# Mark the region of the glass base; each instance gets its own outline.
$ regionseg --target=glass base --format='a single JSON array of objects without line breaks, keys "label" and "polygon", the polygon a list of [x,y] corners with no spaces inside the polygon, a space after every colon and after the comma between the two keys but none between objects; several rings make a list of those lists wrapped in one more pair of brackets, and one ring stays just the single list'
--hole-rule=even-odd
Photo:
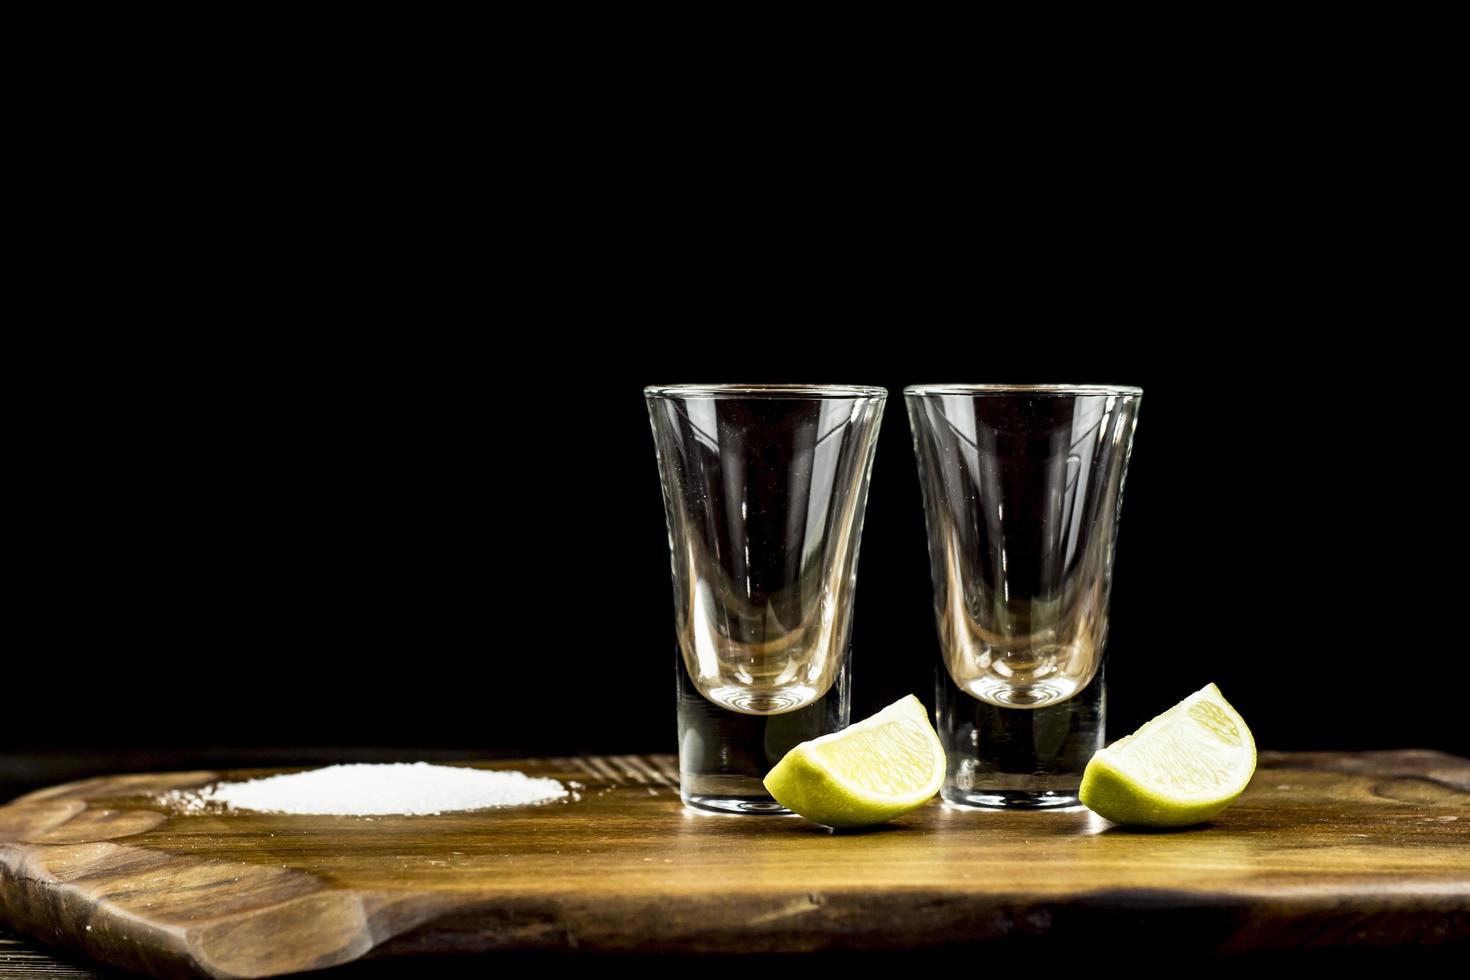
[{"label": "glass base", "polygon": [[688,674],[681,654],[676,650],[680,784],[681,797],[687,806],[704,811],[746,815],[785,814],[789,812],[767,794],[762,780],[790,749],[802,742],[845,728],[849,717],[849,671],[845,660],[831,689],[805,707],[779,714],[743,714],[713,703],[701,694]]},{"label": "glass base", "polygon": [[793,815],[791,811],[767,796],[733,796],[681,795],[685,806],[691,809],[702,812],[741,815],[784,816]]},{"label": "glass base", "polygon": [[1018,810],[1056,809],[1080,806],[1078,795],[1085,766],[1104,744],[1105,688],[1101,669],[1089,685],[1070,699],[1033,708],[1005,707],[978,699],[956,685],[943,663],[937,669],[937,730],[946,753],[947,770],[940,796],[958,806]]},{"label": "glass base", "polygon": [[1027,810],[1060,809],[1082,806],[1075,789],[1070,792],[1060,791],[1035,792],[1022,790],[990,790],[966,792],[945,786],[941,793],[944,800],[954,805],[972,808]]}]

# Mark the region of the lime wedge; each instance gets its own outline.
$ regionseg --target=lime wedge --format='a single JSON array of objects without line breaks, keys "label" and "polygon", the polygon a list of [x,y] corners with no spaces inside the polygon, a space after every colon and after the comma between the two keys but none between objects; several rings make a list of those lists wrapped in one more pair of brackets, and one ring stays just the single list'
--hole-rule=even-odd
[{"label": "lime wedge", "polygon": [[1206,820],[1221,812],[1244,791],[1256,767],[1256,749],[1249,727],[1212,683],[1100,752],[1086,766],[1079,795],[1082,802],[1097,814],[1118,823],[1160,827],[1185,826]]},{"label": "lime wedge", "polygon": [[935,795],[945,775],[945,754],[923,705],[913,694],[840,732],[827,735],[796,745],[765,777],[764,786],[780,804],[809,819],[832,827],[845,828],[881,823],[918,808]]}]

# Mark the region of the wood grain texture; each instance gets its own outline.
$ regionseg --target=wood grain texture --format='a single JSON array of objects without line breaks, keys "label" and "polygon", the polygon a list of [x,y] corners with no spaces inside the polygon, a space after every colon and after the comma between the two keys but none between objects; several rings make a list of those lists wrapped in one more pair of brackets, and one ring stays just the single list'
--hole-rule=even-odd
[{"label": "wood grain texture", "polygon": [[0,809],[0,919],[32,935],[113,964],[162,976],[260,977],[327,967],[364,957],[516,949],[705,952],[907,949],[1044,940],[1172,941],[1206,953],[1321,946],[1470,943],[1470,761],[1432,752],[1264,754],[1251,789],[1212,824],[1184,831],[1144,833],[1115,827],[1085,811],[1016,814],[962,811],[935,803],[883,829],[838,835],[796,818],[704,816],[681,807],[672,758],[625,756],[485,763],[580,783],[579,799],[540,806],[427,817],[336,817],[171,812],[157,794],[262,771],[100,777],[32,793]]}]

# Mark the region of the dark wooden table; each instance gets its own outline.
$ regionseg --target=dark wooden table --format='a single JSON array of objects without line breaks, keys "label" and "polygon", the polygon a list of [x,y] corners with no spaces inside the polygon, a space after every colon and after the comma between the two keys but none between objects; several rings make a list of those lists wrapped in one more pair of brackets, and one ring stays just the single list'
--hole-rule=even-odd
[{"label": "dark wooden table", "polygon": [[[679,807],[668,757],[540,760],[511,765],[588,781],[587,802],[535,818],[442,820],[431,829],[408,819],[348,834],[335,818],[293,818],[289,835],[263,816],[167,822],[129,780],[89,782],[10,811],[11,860],[28,861],[24,889],[48,880],[47,864],[84,874],[89,851],[55,847],[56,842],[93,840],[96,830],[15,829],[60,799],[85,799],[102,821],[145,817],[139,827],[102,835],[140,859],[146,877],[106,886],[116,900],[62,890],[62,907],[32,907],[32,929],[52,916],[72,945],[134,943],[127,934],[165,867],[193,870],[201,848],[265,861],[261,885],[359,890],[418,888],[428,904],[447,902],[440,926],[427,915],[395,952],[484,950],[476,957],[362,961],[314,975],[330,977],[484,975],[497,969],[544,968],[570,950],[558,937],[579,937],[577,957],[600,956],[656,974],[733,975],[795,966],[777,956],[754,958],[743,950],[820,950],[828,966],[866,968],[886,958],[894,969],[971,964],[1095,968],[1099,957],[1117,959],[1118,936],[1139,955],[1223,954],[1226,968],[1238,970],[1242,959],[1299,967],[1436,968],[1464,957],[1470,942],[1470,761],[1427,751],[1376,753],[1264,753],[1252,790],[1217,822],[1185,833],[1141,835],[1094,825],[1091,814],[976,814],[930,806],[875,834],[825,842],[803,821],[687,817]],[[2,796],[100,771],[232,768],[366,759],[443,758],[445,753],[314,750],[248,757],[144,756],[0,760]],[[118,976],[23,940],[0,931],[0,977]],[[448,846],[468,853],[448,876],[424,849]],[[459,909],[467,888],[484,897],[491,920],[467,919]],[[373,943],[394,935],[390,915],[373,925]],[[554,856],[569,842],[579,847],[575,862]],[[386,871],[380,852],[397,856]]]},{"label": "dark wooden table", "polygon": [[[233,747],[38,750],[0,753],[0,805],[35,789],[105,773],[168,771],[202,769],[266,768],[362,762],[457,761],[472,759],[512,758],[525,754],[515,749],[474,749],[350,747],[320,746],[244,749]],[[52,980],[133,978],[137,975],[107,969],[21,935],[0,920],[0,980],[15,978],[44,978]]]}]

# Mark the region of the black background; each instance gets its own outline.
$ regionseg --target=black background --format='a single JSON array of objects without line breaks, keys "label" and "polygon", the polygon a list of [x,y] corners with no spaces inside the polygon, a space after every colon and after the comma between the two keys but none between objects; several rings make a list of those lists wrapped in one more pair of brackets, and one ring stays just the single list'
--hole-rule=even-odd
[{"label": "black background", "polygon": [[879,384],[890,389],[873,479],[856,592],[854,717],[912,691],[931,703],[936,643],[921,504],[900,388],[918,382],[1132,383],[1145,391],[1122,517],[1109,641],[1110,735],[1117,737],[1211,680],[1218,683],[1269,749],[1430,747],[1470,754],[1461,586],[1464,431],[1459,178],[1431,112],[1344,96],[1309,106],[1231,89],[1247,111],[1150,79],[1134,79],[1149,96],[1008,120],[977,148],[940,103],[846,100],[842,117],[816,130],[788,112],[783,125],[577,89],[490,118],[430,99],[339,106],[331,127],[284,99],[280,118],[197,124],[185,141],[170,119],[93,120],[106,157],[61,155],[28,188],[43,217],[24,227],[32,345],[8,361],[9,618],[0,663],[0,752],[52,751],[115,768],[156,749],[211,749],[211,760],[262,748],[338,746],[431,752],[669,751],[674,748],[672,601],[661,495],[641,387],[650,383],[765,381]]},{"label": "black background", "polygon": [[882,384],[889,388],[861,553],[854,644],[854,718],[913,691],[931,705],[936,643],[921,505],[901,385],[924,381],[1044,381],[1140,384],[1145,392],[1122,516],[1108,652],[1112,738],[1213,680],[1250,722],[1262,748],[1470,748],[1459,718],[1465,672],[1455,616],[1458,589],[1434,570],[1457,527],[1454,463],[1432,400],[1404,375],[1305,372],[1321,342],[1231,338],[1157,324],[1072,329],[951,322],[895,310],[861,327],[684,324],[579,340],[573,329],[517,338],[513,352],[491,330],[445,345],[405,335],[383,347],[257,346],[198,362],[56,408],[64,443],[32,447],[41,463],[21,474],[37,490],[17,617],[28,626],[5,666],[4,739],[12,748],[123,752],[150,748],[345,746],[464,751],[673,751],[673,612],[664,519],[642,385],[684,381],[772,380]]},{"label": "black background", "polygon": [[1229,25],[1124,47],[1072,42],[1051,59],[984,43],[802,46],[803,58],[712,59],[707,38],[683,35],[655,59],[565,29],[521,59],[464,31],[463,49],[352,42],[352,33],[300,34],[297,56],[222,60],[218,44],[163,44],[197,65],[102,44],[97,75],[34,65],[21,90],[8,200],[4,450],[6,591],[0,649],[0,798],[97,771],[566,751],[673,750],[673,638],[666,538],[642,385],[747,380],[884,384],[892,391],[877,455],[856,596],[855,717],[912,690],[931,702],[935,640],[919,493],[899,387],[914,382],[1118,382],[1146,389],[1122,518],[1108,648],[1113,737],[1213,679],[1269,748],[1439,748],[1470,755],[1463,614],[1464,181],[1449,59],[1430,47],[1343,39],[1341,24],[1238,40]]}]

